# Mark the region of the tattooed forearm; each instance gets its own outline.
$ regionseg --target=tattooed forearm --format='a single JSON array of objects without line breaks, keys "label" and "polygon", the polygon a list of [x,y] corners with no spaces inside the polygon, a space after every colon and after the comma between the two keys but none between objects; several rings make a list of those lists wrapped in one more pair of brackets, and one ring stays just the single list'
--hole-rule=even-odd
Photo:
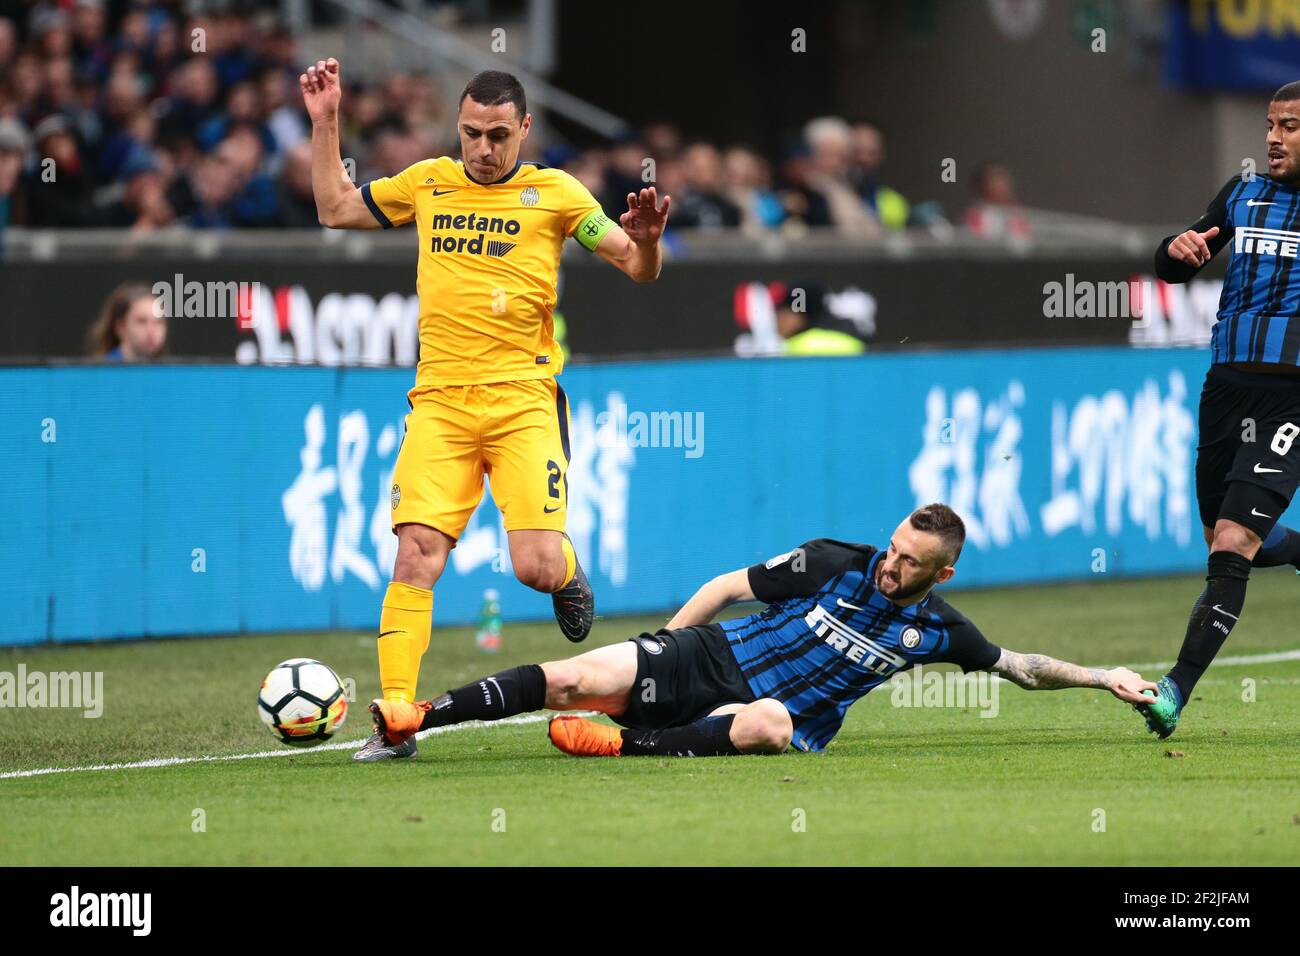
[{"label": "tattooed forearm", "polygon": [[1026,689],[1056,689],[1080,687],[1109,688],[1110,682],[1105,670],[1101,668],[1087,668],[1040,654],[1024,654],[1003,650],[994,670],[1003,677]]}]

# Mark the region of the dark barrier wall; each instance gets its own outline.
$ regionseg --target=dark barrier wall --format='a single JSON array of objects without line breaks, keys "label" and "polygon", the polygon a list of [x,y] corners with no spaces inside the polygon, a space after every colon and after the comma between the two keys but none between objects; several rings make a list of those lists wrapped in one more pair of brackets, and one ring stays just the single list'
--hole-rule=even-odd
[{"label": "dark barrier wall", "polygon": [[[1078,290],[1090,283],[1119,283],[1150,278],[1150,259],[1146,252],[1095,259],[1062,253],[1059,257],[941,257],[931,253],[896,259],[883,256],[866,261],[670,261],[654,285],[635,285],[606,264],[584,257],[568,257],[563,266],[560,309],[567,320],[569,346],[576,355],[601,357],[672,352],[731,352],[741,331],[735,320],[739,290],[751,282],[819,286],[835,292],[856,287],[874,299],[874,348],[972,344],[1120,344],[1129,340],[1131,320],[1110,302],[1083,303]],[[418,309],[414,292],[414,252],[349,262],[308,257],[261,262],[194,260],[36,263],[0,267],[0,359],[81,356],[84,335],[111,289],[126,280],[163,284],[180,312],[170,325],[172,355],[254,363],[281,361],[329,364],[410,364],[416,360]],[[1193,303],[1177,289],[1170,308],[1201,331],[1213,317],[1218,280],[1207,280]],[[1064,318],[1045,315],[1045,303],[1053,283],[1067,300]],[[186,291],[199,284],[201,308]],[[248,283],[246,289],[225,295],[237,283]]]}]

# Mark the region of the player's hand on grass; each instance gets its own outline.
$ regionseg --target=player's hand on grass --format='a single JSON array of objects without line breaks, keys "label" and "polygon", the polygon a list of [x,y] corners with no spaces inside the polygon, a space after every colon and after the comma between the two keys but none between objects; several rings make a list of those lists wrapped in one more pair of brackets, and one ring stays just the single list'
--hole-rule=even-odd
[{"label": "player's hand on grass", "polygon": [[1151,698],[1143,695],[1142,691],[1148,689],[1158,692],[1158,686],[1154,683],[1146,680],[1137,673],[1127,668],[1117,667],[1105,671],[1108,681],[1108,688],[1113,695],[1122,701],[1130,703],[1140,703],[1149,702]]},{"label": "player's hand on grass", "polygon": [[1202,233],[1190,229],[1171,240],[1167,249],[1169,257],[1197,268],[1202,266],[1213,257],[1207,242],[1219,234],[1219,227],[1215,226]]},{"label": "player's hand on grass", "polygon": [[319,60],[300,75],[300,86],[308,113],[313,123],[331,121],[337,118],[341,95],[338,60],[331,58],[324,60]]},{"label": "player's hand on grass", "polygon": [[671,198],[665,194],[661,207],[658,203],[656,187],[642,188],[639,193],[627,193],[628,211],[621,215],[619,221],[623,230],[633,242],[639,245],[652,245],[658,242],[663,232],[671,203]]}]

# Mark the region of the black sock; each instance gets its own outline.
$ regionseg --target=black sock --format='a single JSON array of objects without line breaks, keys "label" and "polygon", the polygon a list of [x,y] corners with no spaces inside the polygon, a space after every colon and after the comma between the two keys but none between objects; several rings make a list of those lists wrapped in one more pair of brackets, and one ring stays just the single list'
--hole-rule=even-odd
[{"label": "black sock", "polygon": [[673,756],[706,756],[735,755],[740,753],[731,740],[729,735],[735,714],[707,717],[688,725],[652,731],[628,729],[622,730],[622,745],[621,754],[625,756],[648,755]]},{"label": "black sock", "polygon": [[1300,568],[1300,533],[1279,524],[1277,524],[1263,542],[1252,563],[1252,567],[1265,568],[1290,565]]},{"label": "black sock", "polygon": [[1176,664],[1167,676],[1179,687],[1184,704],[1190,699],[1190,694],[1228,636],[1243,608],[1251,563],[1241,555],[1230,551],[1216,551],[1211,554],[1208,561],[1207,584],[1190,615],[1186,634]]},{"label": "black sock", "polygon": [[472,720],[491,721],[518,714],[542,709],[545,703],[546,683],[545,673],[540,665],[530,664],[502,671],[473,683],[447,692],[433,702],[433,707],[422,720],[421,730]]}]

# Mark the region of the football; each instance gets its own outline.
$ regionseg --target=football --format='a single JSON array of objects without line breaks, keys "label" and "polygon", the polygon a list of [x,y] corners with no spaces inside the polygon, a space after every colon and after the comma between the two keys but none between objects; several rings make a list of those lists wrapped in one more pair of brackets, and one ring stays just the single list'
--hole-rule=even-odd
[{"label": "football", "polygon": [[280,662],[263,680],[258,697],[258,711],[262,720],[283,744],[298,747],[311,747],[328,740],[346,721],[348,701],[345,690],[338,676],[330,667],[314,659],[298,658]]}]

